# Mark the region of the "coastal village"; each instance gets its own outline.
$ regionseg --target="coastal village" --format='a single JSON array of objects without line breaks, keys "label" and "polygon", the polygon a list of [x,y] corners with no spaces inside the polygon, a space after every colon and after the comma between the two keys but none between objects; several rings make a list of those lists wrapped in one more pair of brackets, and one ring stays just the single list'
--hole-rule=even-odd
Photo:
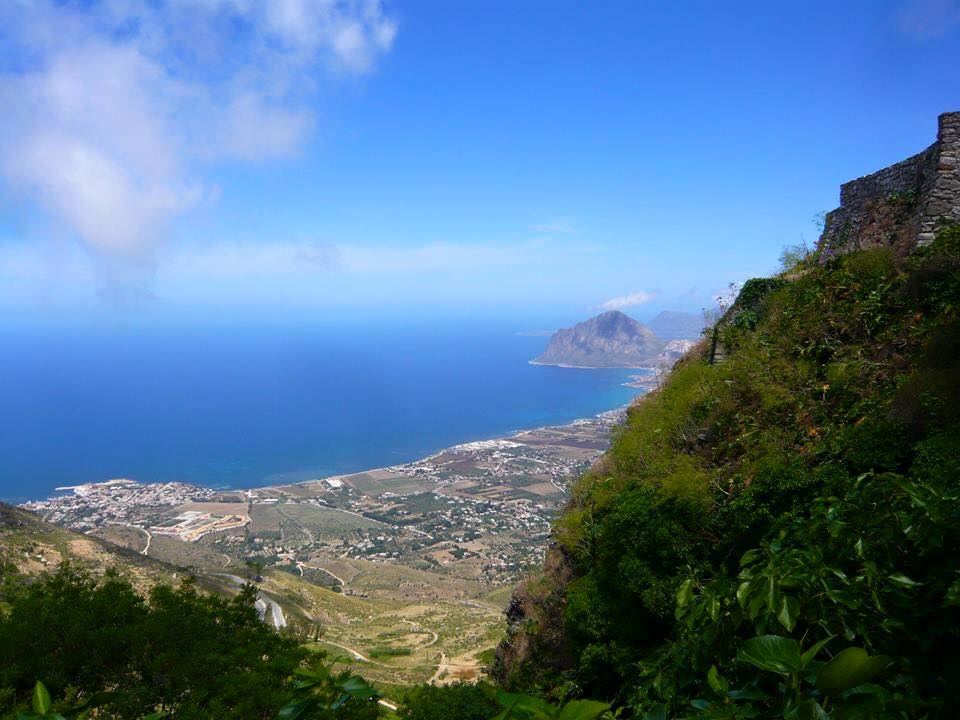
[{"label": "coastal village", "polygon": [[135,528],[142,534],[145,555],[155,537],[204,546],[242,564],[282,568],[350,594],[325,566],[340,558],[399,564],[499,586],[515,582],[531,567],[542,561],[551,522],[567,497],[570,482],[608,447],[611,427],[624,418],[624,408],[565,425],[539,428],[507,437],[457,445],[417,461],[369,471],[293,484],[244,490],[220,491],[177,482],[143,484],[129,478],[62,488],[63,494],[24,505],[54,523],[92,534],[114,525]]}]

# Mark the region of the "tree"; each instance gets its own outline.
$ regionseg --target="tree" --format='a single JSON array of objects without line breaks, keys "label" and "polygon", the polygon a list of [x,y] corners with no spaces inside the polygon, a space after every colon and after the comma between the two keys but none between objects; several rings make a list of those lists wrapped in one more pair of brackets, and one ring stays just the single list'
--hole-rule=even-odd
[{"label": "tree", "polygon": [[499,709],[494,688],[486,683],[470,684],[460,682],[441,686],[427,685],[418,685],[408,690],[398,714],[404,720],[446,720],[453,717],[459,720],[488,720],[496,714]]},{"label": "tree", "polygon": [[0,618],[0,687],[11,689],[13,708],[25,708],[39,678],[56,698],[71,693],[71,700],[81,704],[97,695],[98,717],[141,717],[158,711],[188,720],[214,717],[273,718],[292,692],[291,676],[308,654],[294,639],[283,637],[259,621],[254,605],[255,591],[251,586],[232,599],[199,592],[192,581],[175,588],[157,585],[145,600],[125,581],[112,574],[100,580],[66,565],[30,585],[23,585],[9,594],[10,611]]}]

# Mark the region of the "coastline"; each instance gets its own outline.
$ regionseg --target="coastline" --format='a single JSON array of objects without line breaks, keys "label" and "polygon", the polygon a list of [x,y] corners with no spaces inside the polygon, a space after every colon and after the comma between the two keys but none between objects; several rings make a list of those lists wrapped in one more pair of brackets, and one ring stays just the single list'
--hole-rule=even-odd
[{"label": "coastline", "polygon": [[[398,468],[420,464],[462,449],[481,447],[493,447],[503,443],[512,443],[518,438],[532,433],[569,430],[585,424],[599,421],[610,422],[612,426],[620,422],[629,405],[650,389],[642,380],[636,379],[622,385],[640,390],[631,401],[615,408],[554,425],[545,425],[516,429],[504,434],[454,444],[404,462],[384,466],[368,467],[351,472],[328,475],[317,475],[306,479],[291,481],[267,482],[246,487],[235,487],[224,485],[209,486],[180,480],[153,481],[141,483],[134,478],[112,478],[80,484],[58,486],[53,489],[58,492],[11,503],[21,507],[28,507],[36,503],[44,503],[60,498],[88,494],[91,489],[126,483],[134,483],[145,486],[159,486],[174,485],[193,488],[210,493],[237,492],[251,495],[293,486],[302,486],[339,480],[355,476],[388,471]],[[630,376],[635,379],[647,376]],[[656,378],[654,373],[649,379]]]},{"label": "coastline", "polygon": [[540,362],[536,360],[531,360],[527,362],[532,365],[558,367],[570,369],[597,370],[643,370],[647,373],[629,375],[629,379],[621,384],[625,387],[640,389],[648,392],[657,388],[660,380],[664,373],[663,368],[648,365],[626,366],[588,366]]},{"label": "coastline", "polygon": [[[269,557],[278,566],[355,560],[408,564],[421,569],[440,568],[496,586],[515,581],[543,559],[552,521],[568,499],[573,482],[609,448],[613,428],[624,419],[630,402],[563,423],[516,430],[494,437],[461,443],[418,455],[418,459],[346,474],[318,474],[268,481],[246,489],[218,489],[179,482],[142,483],[121,477],[72,487],[69,493],[21,504],[48,522],[88,534],[116,524],[138,527],[154,535],[188,544],[202,542],[222,553],[244,557]],[[631,402],[644,391],[631,392]]]},{"label": "coastline", "polygon": [[[613,409],[601,412],[588,417],[578,418],[569,422],[557,425],[546,425],[512,431],[508,434],[460,443],[444,447],[432,453],[408,462],[366,469],[354,472],[325,476],[294,482],[260,486],[233,490],[248,493],[259,491],[276,490],[286,487],[300,486],[341,481],[355,476],[394,471],[398,469],[430,462],[446,455],[466,450],[487,449],[513,444],[518,446],[517,439],[535,433],[566,430],[598,421],[609,421],[612,427],[621,422],[634,398],[631,402]],[[645,393],[638,393],[637,397],[644,395]],[[630,385],[625,385],[631,387],[641,387]]]},{"label": "coastline", "polygon": [[558,367],[572,369],[595,370],[647,370],[654,374],[658,369],[650,365],[622,365],[600,366],[575,365],[571,364],[547,362],[541,362],[537,360],[529,360],[528,364],[533,365]]}]

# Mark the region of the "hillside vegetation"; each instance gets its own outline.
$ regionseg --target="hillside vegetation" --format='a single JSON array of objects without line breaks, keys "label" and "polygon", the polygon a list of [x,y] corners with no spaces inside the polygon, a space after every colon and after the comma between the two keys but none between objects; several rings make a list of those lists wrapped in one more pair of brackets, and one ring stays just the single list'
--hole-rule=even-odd
[{"label": "hillside vegetation", "polygon": [[[78,569],[82,568],[100,575],[109,567],[120,573],[143,593],[159,583],[177,582],[178,568],[146,556],[135,550],[112,543],[100,538],[71,531],[46,522],[31,512],[5,504],[0,502],[0,570],[5,578],[15,575],[34,576],[59,567],[65,560]],[[142,548],[143,542],[136,529],[116,526],[136,537],[138,546]]]},{"label": "hillside vegetation", "polygon": [[555,529],[555,541],[542,578],[528,583],[512,602],[510,635],[499,651],[497,674],[510,688],[561,698],[581,696],[613,701],[633,717],[960,717],[960,318],[960,228],[942,230],[934,244],[904,255],[882,246],[822,262],[812,255],[775,278],[750,280],[717,326],[717,356],[707,340],[676,366],[661,388],[634,406],[605,458],[582,478]]},{"label": "hillside vegetation", "polygon": [[[503,634],[502,592],[488,599],[489,588],[482,583],[442,576],[406,567],[357,559],[344,559],[327,563],[357,596],[333,591],[297,574],[273,568],[260,570],[256,593],[281,607],[285,624],[281,632],[307,648],[341,658],[339,667],[353,667],[390,696],[417,682],[478,678],[488,662],[480,657],[491,652]],[[205,545],[153,536],[148,556],[143,554],[144,531],[129,526],[110,525],[86,535],[47,523],[32,512],[0,503],[0,623],[20,588],[54,576],[66,563],[72,572],[90,573],[90,578],[119,577],[145,599],[160,586],[178,588],[186,581],[192,587],[230,599],[242,594],[241,583],[253,570]],[[29,685],[34,681],[25,676],[21,680]],[[96,633],[93,625],[82,632]],[[4,707],[0,692],[0,718]],[[0,676],[5,664],[0,659]]]}]

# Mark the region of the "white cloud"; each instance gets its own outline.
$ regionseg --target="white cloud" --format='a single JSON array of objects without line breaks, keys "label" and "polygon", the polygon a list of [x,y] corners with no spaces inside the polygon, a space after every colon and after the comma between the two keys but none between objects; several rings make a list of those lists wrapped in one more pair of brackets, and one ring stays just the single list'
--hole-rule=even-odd
[{"label": "white cloud", "polygon": [[322,51],[345,71],[362,73],[371,70],[379,54],[390,49],[397,31],[396,23],[383,14],[380,3],[375,1],[357,2],[326,2],[315,0],[274,0],[262,4],[267,26],[271,32],[287,46],[305,57],[310,57]]},{"label": "white cloud", "polygon": [[656,294],[644,291],[639,291],[630,294],[616,297],[606,301],[598,307],[604,310],[619,310],[644,304],[649,302],[654,299]]},{"label": "white cloud", "polygon": [[567,218],[557,218],[546,222],[535,224],[530,226],[530,230],[536,233],[552,235],[560,234],[565,235],[575,235],[577,232],[575,225],[571,219]]},{"label": "white cloud", "polygon": [[313,121],[309,112],[301,109],[272,105],[257,93],[248,92],[232,99],[225,111],[218,140],[212,144],[215,150],[241,160],[254,161],[293,155],[310,129]]},{"label": "white cloud", "polygon": [[310,103],[321,70],[337,75],[368,73],[393,43],[397,25],[385,15],[378,0],[168,0],[157,3],[129,3],[106,0],[85,5],[38,0],[0,5],[0,102],[0,171],[11,191],[34,199],[56,225],[67,230],[94,256],[111,266],[149,262],[169,220],[209,196],[202,180],[204,166],[226,160],[259,161],[294,155],[315,123]]},{"label": "white cloud", "polygon": [[[334,272],[341,276],[357,275],[420,276],[455,276],[498,268],[514,268],[520,265],[535,265],[543,261],[542,244],[535,241],[512,244],[466,244],[436,243],[410,247],[366,246],[351,244],[326,244],[305,241],[299,242],[247,243],[219,242],[196,244],[171,243],[157,250],[157,282],[202,282],[230,279],[272,282],[292,279],[307,280]],[[52,269],[48,266],[50,246],[18,244],[0,245],[0,280],[50,277]],[[67,282],[86,282],[93,277],[92,260],[81,252],[61,250],[56,277]]]}]

